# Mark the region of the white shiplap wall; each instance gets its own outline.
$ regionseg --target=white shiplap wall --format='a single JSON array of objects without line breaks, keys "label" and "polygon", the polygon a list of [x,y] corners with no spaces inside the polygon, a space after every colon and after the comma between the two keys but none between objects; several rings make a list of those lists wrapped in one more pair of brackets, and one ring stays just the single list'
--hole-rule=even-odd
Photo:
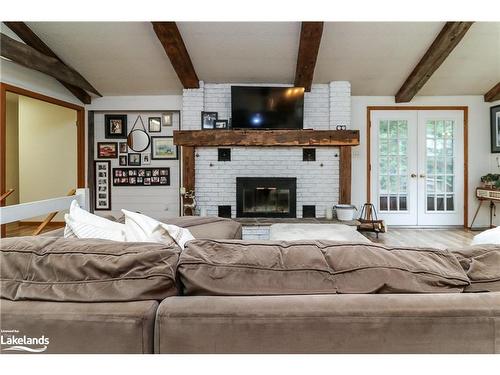
[{"label": "white shiplap wall", "polygon": [[[121,215],[120,209],[126,209],[132,211],[137,211],[158,218],[172,217],[179,216],[179,160],[151,160],[151,164],[142,166],[146,168],[163,167],[170,167],[170,186],[126,187],[122,187],[112,186],[112,211],[95,211],[98,215],[112,214],[116,216]],[[131,129],[138,115],[141,115],[147,130],[148,124],[148,117],[157,117],[162,115],[162,111],[155,112],[115,111],[104,112],[99,111],[94,114],[95,152],[94,157],[97,161],[106,159],[97,159],[97,142],[126,142],[126,139],[106,139],[104,128],[104,117],[106,113],[114,113],[127,114],[128,128],[127,134]],[[179,129],[179,114],[175,112],[174,119],[174,126],[169,127],[161,126],[161,133],[150,133],[149,136],[173,136],[173,130]],[[111,168],[119,168],[119,159],[109,159],[111,162]],[[151,145],[143,153],[151,153]],[[123,168],[133,168],[130,166],[123,166]],[[135,152],[130,149],[127,150],[131,153]],[[135,127],[140,129],[140,124]]]}]

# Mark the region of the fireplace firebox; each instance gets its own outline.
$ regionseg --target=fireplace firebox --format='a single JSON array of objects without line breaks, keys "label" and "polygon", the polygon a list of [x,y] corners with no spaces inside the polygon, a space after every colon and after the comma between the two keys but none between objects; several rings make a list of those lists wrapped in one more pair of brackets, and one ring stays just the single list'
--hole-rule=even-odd
[{"label": "fireplace firebox", "polygon": [[236,180],[237,190],[237,217],[263,217],[286,218],[296,218],[296,178],[260,178],[238,177]]}]

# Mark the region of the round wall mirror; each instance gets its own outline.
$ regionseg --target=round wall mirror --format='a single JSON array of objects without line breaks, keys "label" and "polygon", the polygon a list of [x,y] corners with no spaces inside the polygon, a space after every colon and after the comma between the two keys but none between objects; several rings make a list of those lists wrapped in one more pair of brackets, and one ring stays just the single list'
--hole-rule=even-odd
[{"label": "round wall mirror", "polygon": [[141,152],[147,149],[150,143],[150,137],[144,130],[136,129],[134,130],[133,130],[129,133],[127,142],[129,147],[134,151],[137,152]]}]

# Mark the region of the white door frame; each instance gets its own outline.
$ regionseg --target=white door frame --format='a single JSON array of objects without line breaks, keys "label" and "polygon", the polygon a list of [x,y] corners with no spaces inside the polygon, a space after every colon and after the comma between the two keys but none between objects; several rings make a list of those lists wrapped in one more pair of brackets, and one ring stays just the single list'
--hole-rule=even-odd
[{"label": "white door frame", "polygon": [[419,111],[423,110],[428,111],[433,110],[444,111],[454,110],[463,112],[463,162],[464,166],[463,191],[463,203],[464,227],[469,227],[468,208],[468,106],[367,106],[367,128],[366,132],[367,136],[367,184],[366,186],[367,202],[372,203],[371,180],[372,182],[372,164],[373,162],[371,156],[372,143],[371,136],[371,121],[372,111],[385,111],[390,110],[394,111],[399,110],[414,110]]}]

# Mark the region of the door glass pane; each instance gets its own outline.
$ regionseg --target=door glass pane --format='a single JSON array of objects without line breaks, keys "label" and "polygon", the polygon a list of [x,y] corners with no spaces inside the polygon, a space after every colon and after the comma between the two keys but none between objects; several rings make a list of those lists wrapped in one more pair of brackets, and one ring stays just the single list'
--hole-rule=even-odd
[{"label": "door glass pane", "polygon": [[380,211],[407,211],[408,189],[408,124],[407,120],[381,120],[379,123],[379,131],[378,138],[379,146],[378,150],[379,180],[379,207]]},{"label": "door glass pane", "polygon": [[387,196],[380,196],[380,203],[379,210],[382,211],[387,211],[388,209],[388,205]]},{"label": "door glass pane", "polygon": [[455,123],[453,120],[441,119],[428,120],[426,124],[426,191],[427,203],[426,207],[427,211],[454,211],[455,204],[454,200],[455,182],[454,169],[455,157],[454,140],[455,130],[454,132]]}]

